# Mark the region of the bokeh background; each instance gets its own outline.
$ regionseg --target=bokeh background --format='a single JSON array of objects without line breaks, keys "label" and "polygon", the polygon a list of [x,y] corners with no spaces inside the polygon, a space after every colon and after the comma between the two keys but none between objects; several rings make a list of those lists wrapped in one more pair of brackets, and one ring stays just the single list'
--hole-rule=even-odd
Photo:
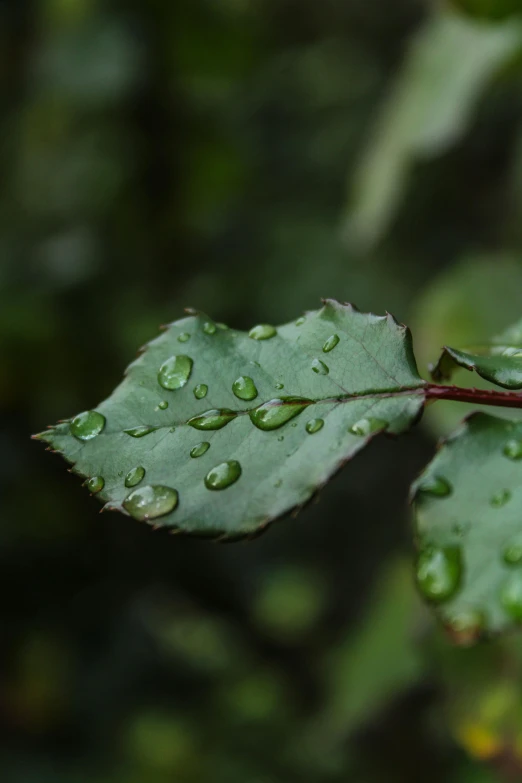
[{"label": "bokeh background", "polygon": [[222,545],[173,537],[117,515],[98,515],[99,505],[29,434],[92,406],[109,394],[140,345],[156,335],[159,324],[181,317],[185,306],[194,306],[237,328],[292,319],[327,295],[379,313],[387,309],[411,326],[422,372],[444,343],[478,342],[522,315],[522,8],[519,0],[78,0],[0,0],[0,779],[6,783],[293,783],[492,783],[522,779],[522,638],[516,634],[471,648],[454,648],[417,598],[412,579],[411,522],[406,500],[408,485],[432,454],[435,443],[466,410],[453,404],[432,408],[417,431],[395,442],[382,438],[357,457],[298,518],[281,520],[254,543]]}]

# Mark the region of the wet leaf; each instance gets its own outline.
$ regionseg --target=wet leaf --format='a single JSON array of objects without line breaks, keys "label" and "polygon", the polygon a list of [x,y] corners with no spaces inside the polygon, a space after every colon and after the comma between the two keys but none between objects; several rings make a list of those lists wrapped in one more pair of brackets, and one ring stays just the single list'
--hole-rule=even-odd
[{"label": "wet leaf", "polygon": [[[417,580],[423,595],[436,606],[437,612],[457,642],[471,643],[484,632],[500,631],[511,625],[522,621],[522,543],[520,519],[522,512],[522,423],[475,412],[468,418],[457,432],[443,443],[436,456],[413,486],[413,492],[418,549]],[[437,492],[433,489],[442,486],[445,482],[446,492]]]},{"label": "wet leaf", "polygon": [[[204,327],[211,319],[198,313],[171,324],[129,367],[123,382],[96,410],[75,417],[38,436],[75,466],[73,471],[85,477],[102,477],[105,485],[96,497],[140,520],[204,536],[232,538],[253,534],[280,515],[306,502],[342,464],[382,431],[397,433],[407,429],[422,411],[424,382],[418,376],[408,330],[391,317],[359,313],[355,308],[328,299],[323,308],[283,327],[261,324],[246,333],[218,327],[213,330]],[[255,400],[238,397],[238,378],[258,393]],[[204,383],[209,390],[201,399],[193,391]],[[333,334],[339,338],[326,354],[323,349]],[[144,478],[134,483],[135,466],[140,466]],[[133,477],[132,490],[125,483],[130,472]]]},{"label": "wet leaf", "polygon": [[433,380],[440,381],[449,379],[456,368],[460,367],[476,372],[484,379],[507,389],[522,389],[522,321],[520,321],[487,343],[469,350],[465,351],[446,346],[432,372]]}]

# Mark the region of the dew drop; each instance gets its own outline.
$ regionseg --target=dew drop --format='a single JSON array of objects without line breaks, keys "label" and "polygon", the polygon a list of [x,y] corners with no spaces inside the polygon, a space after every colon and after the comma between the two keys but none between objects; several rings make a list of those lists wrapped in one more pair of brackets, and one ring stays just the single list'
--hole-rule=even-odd
[{"label": "dew drop", "polygon": [[522,621],[522,571],[517,571],[510,575],[510,576],[501,589],[500,598],[501,603],[505,611],[513,620]]},{"label": "dew drop", "polygon": [[462,571],[461,553],[459,548],[444,548],[429,547],[420,552],[417,560],[416,577],[419,588],[423,595],[429,600],[436,602],[444,602],[453,596],[459,587]]},{"label": "dew drop", "polygon": [[188,420],[188,425],[200,430],[216,430],[220,429],[226,425],[236,417],[237,413],[229,409],[213,409],[203,412],[203,413]]},{"label": "dew drop", "polygon": [[274,487],[277,488],[278,488],[282,486],[282,479],[277,479],[275,483],[274,482]]},{"label": "dew drop", "polygon": [[302,316],[298,318],[295,323],[296,326],[300,326],[304,324],[306,320],[307,319],[303,316]]},{"label": "dew drop", "polygon": [[232,460],[220,464],[211,469],[205,477],[205,485],[208,489],[215,490],[221,490],[227,488],[238,480],[241,475],[241,467],[238,461]]},{"label": "dew drop", "polygon": [[145,521],[158,518],[171,512],[177,507],[179,498],[177,491],[169,487],[158,485],[146,485],[146,486],[133,490],[126,498],[123,502],[123,506],[129,513],[134,518],[139,521]]},{"label": "dew drop", "polygon": [[255,326],[249,331],[248,336],[255,340],[264,340],[269,339],[273,337],[277,334],[277,330],[274,326],[267,324],[260,324]]},{"label": "dew drop", "polygon": [[205,322],[202,328],[204,333],[208,335],[212,335],[216,333],[217,328],[216,324],[212,322]]},{"label": "dew drop", "polygon": [[138,466],[133,468],[127,473],[124,484],[128,488],[134,487],[142,481],[145,475],[145,470],[142,466]]},{"label": "dew drop", "polygon": [[246,401],[250,401],[254,399],[258,396],[258,391],[252,378],[245,376],[240,376],[232,383],[232,389],[235,396],[240,399]]},{"label": "dew drop", "polygon": [[96,411],[87,411],[79,414],[73,419],[70,425],[71,434],[80,441],[88,441],[100,434],[105,427],[106,419],[102,414]]},{"label": "dew drop", "polygon": [[339,336],[337,334],[333,334],[326,340],[323,346],[323,352],[327,353],[331,351],[336,347],[340,340]]},{"label": "dew drop", "polygon": [[320,418],[313,418],[307,422],[305,429],[308,434],[314,434],[318,432],[323,428],[324,424],[324,420]]},{"label": "dew drop", "polygon": [[158,408],[161,410],[165,410],[167,409],[169,405],[168,401],[164,400],[158,404]]},{"label": "dew drop", "polygon": [[190,450],[190,456],[193,458],[197,458],[203,456],[207,452],[210,447],[210,442],[200,442]]},{"label": "dew drop", "polygon": [[134,438],[141,438],[151,433],[155,432],[159,428],[152,426],[144,425],[133,428],[124,430],[125,433]]},{"label": "dew drop", "polygon": [[276,391],[277,390],[282,390],[284,387],[284,383],[280,382],[279,382],[275,384]]},{"label": "dew drop", "polygon": [[329,373],[329,369],[327,365],[322,361],[316,358],[312,362],[311,367],[313,371],[317,374],[323,375],[327,375]]},{"label": "dew drop", "polygon": [[371,418],[363,418],[356,422],[349,428],[349,432],[358,436],[367,436],[372,434],[372,433],[386,429],[390,425],[387,421],[382,419],[369,417]]},{"label": "dew drop", "polygon": [[259,429],[266,431],[274,430],[282,426],[293,418],[301,413],[312,401],[304,398],[294,397],[281,397],[269,401],[259,406],[248,414],[253,424]]},{"label": "dew drop", "polygon": [[183,332],[177,338],[180,343],[184,343],[188,341],[190,338],[190,334],[185,332]]},{"label": "dew drop", "polygon": [[100,476],[96,476],[91,478],[86,482],[86,486],[92,494],[96,494],[103,490],[105,484],[105,480]]},{"label": "dew drop", "polygon": [[519,536],[508,543],[503,552],[503,559],[506,564],[513,566],[517,566],[522,564],[522,537]]},{"label": "dew drop", "polygon": [[207,395],[208,391],[208,385],[204,384],[199,384],[194,388],[193,392],[196,399],[202,399]]},{"label": "dew drop", "polygon": [[284,435],[280,435],[277,440],[280,442],[284,441]]},{"label": "dew drop", "polygon": [[494,507],[501,507],[505,505],[511,498],[511,493],[508,489],[503,489],[493,495],[490,500],[490,505]]},{"label": "dew drop", "polygon": [[182,388],[187,382],[192,371],[193,364],[193,360],[189,357],[185,355],[172,356],[163,363],[160,368],[158,374],[158,381],[161,386],[168,390],[176,390]]},{"label": "dew drop", "polygon": [[424,478],[418,487],[418,491],[422,493],[439,497],[444,497],[450,495],[452,491],[452,487],[449,481],[442,476],[432,475]]},{"label": "dew drop", "polygon": [[512,439],[507,442],[504,447],[503,452],[505,456],[512,460],[518,460],[522,458],[522,441],[516,439]]}]

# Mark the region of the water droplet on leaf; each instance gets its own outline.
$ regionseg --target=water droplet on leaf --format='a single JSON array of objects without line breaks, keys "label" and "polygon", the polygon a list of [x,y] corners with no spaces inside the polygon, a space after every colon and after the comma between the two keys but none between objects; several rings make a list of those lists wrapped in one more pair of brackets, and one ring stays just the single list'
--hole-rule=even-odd
[{"label": "water droplet on leaf", "polygon": [[294,397],[281,397],[269,401],[259,406],[248,414],[253,424],[258,428],[265,431],[269,431],[274,430],[282,426],[293,418],[301,413],[312,401],[304,398]]},{"label": "water droplet on leaf", "polygon": [[239,462],[232,460],[220,464],[211,469],[205,477],[205,485],[208,489],[215,490],[221,490],[226,488],[237,481],[241,475],[241,467]]},{"label": "water droplet on leaf", "polygon": [[95,494],[99,492],[104,488],[105,484],[104,478],[100,476],[96,476],[89,479],[86,483],[87,487],[91,493]]},{"label": "water droplet on leaf", "polygon": [[216,325],[212,322],[205,322],[203,325],[203,332],[208,335],[214,335],[217,329]]},{"label": "water droplet on leaf", "polygon": [[510,576],[502,588],[500,595],[501,604],[506,612],[513,620],[522,621],[522,571],[517,571]]},{"label": "water droplet on leaf", "polygon": [[300,326],[304,324],[306,320],[307,319],[303,316],[302,316],[298,318],[295,323],[296,326]]},{"label": "water droplet on leaf", "polygon": [[145,521],[155,519],[169,513],[175,509],[178,504],[178,495],[177,491],[169,487],[158,485],[146,485],[146,486],[133,490],[123,502],[123,506],[129,513],[134,518],[139,521]]},{"label": "water droplet on leaf", "polygon": [[327,353],[331,351],[336,347],[340,340],[339,336],[337,334],[333,334],[326,340],[323,346],[323,352]]},{"label": "water droplet on leaf", "polygon": [[426,598],[434,602],[444,602],[453,596],[459,587],[462,571],[461,553],[459,548],[444,548],[429,547],[420,552],[417,561],[416,576],[419,589]]},{"label": "water droplet on leaf", "polygon": [[503,551],[503,559],[506,564],[514,566],[522,565],[522,537],[518,536],[507,544]]},{"label": "water droplet on leaf", "polygon": [[188,424],[193,427],[200,430],[215,430],[220,429],[226,425],[236,417],[237,413],[228,409],[212,409],[205,412],[188,420]]},{"label": "water droplet on leaf", "polygon": [[312,361],[311,367],[314,372],[321,375],[326,375],[329,373],[329,369],[327,365],[322,361],[317,358]]},{"label": "water droplet on leaf", "polygon": [[167,409],[169,404],[168,401],[164,400],[158,404],[158,408],[161,410],[165,410]]},{"label": "water droplet on leaf", "polygon": [[194,389],[193,393],[197,400],[198,399],[202,399],[207,395],[208,391],[208,385],[204,384],[198,384]]},{"label": "water droplet on leaf", "polygon": [[510,459],[514,460],[518,460],[522,458],[522,441],[516,439],[512,439],[505,444],[503,451],[504,455]]},{"label": "water droplet on leaf", "polygon": [[96,411],[87,411],[79,414],[73,419],[70,425],[71,434],[80,441],[88,441],[100,434],[105,427],[106,419],[102,414]]},{"label": "water droplet on leaf", "polygon": [[388,422],[382,419],[369,417],[371,418],[363,418],[353,424],[348,430],[353,434],[359,436],[368,436],[375,432],[383,430],[389,426]]},{"label": "water droplet on leaf", "polygon": [[127,474],[124,482],[126,487],[130,488],[134,487],[142,481],[145,475],[145,470],[142,466],[138,466],[131,469]]},{"label": "water droplet on leaf", "polygon": [[245,376],[240,376],[232,383],[232,389],[235,396],[244,401],[250,401],[254,399],[258,396],[258,391],[251,377]]},{"label": "water droplet on leaf", "polygon": [[490,505],[494,507],[501,507],[505,505],[509,501],[511,497],[511,493],[508,489],[503,489],[493,495],[490,500]]},{"label": "water droplet on leaf", "polygon": [[125,433],[134,438],[140,438],[145,436],[156,431],[159,428],[152,426],[144,425],[133,428],[124,430]]},{"label": "water droplet on leaf", "polygon": [[162,387],[168,390],[176,390],[182,388],[187,382],[192,371],[193,364],[193,360],[189,357],[185,355],[177,355],[169,358],[162,364],[158,373],[158,381]]},{"label": "water droplet on leaf", "polygon": [[277,390],[282,390],[284,387],[284,383],[279,382],[275,384],[276,391]]},{"label": "water droplet on leaf", "polygon": [[200,457],[206,453],[210,447],[210,442],[200,442],[190,450],[190,455],[192,458],[196,458]]},{"label": "water droplet on leaf", "polygon": [[418,487],[418,491],[424,494],[427,494],[439,497],[444,497],[450,495],[452,491],[452,487],[448,480],[441,476],[433,475],[424,478]]},{"label": "water droplet on leaf", "polygon": [[249,332],[249,337],[255,340],[264,340],[269,339],[273,337],[277,334],[277,330],[274,326],[267,324],[260,324],[253,327]]},{"label": "water droplet on leaf", "polygon": [[305,429],[308,434],[312,434],[316,433],[322,429],[324,425],[324,420],[320,418],[314,418],[307,422]]},{"label": "water droplet on leaf", "polygon": [[180,343],[183,343],[187,342],[190,338],[190,334],[185,332],[179,335],[178,338],[177,338]]}]

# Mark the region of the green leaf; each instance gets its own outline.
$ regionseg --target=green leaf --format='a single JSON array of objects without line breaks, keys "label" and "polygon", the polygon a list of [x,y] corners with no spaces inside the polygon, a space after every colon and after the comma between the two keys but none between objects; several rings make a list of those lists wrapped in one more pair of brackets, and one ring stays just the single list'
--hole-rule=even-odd
[{"label": "green leaf", "polygon": [[355,177],[354,194],[347,218],[346,233],[352,233],[363,243],[372,244],[378,241],[386,231],[401,201],[413,163],[418,160],[433,158],[443,153],[458,140],[470,124],[476,104],[488,84],[501,67],[513,57],[522,45],[522,26],[516,18],[497,24],[490,24],[468,18],[448,9],[435,12],[415,37],[365,155]]},{"label": "green leaf", "polygon": [[522,622],[522,542],[520,521],[522,513],[522,424],[477,412],[470,416],[456,433],[443,443],[436,456],[412,487],[418,540],[417,580],[424,597],[435,605],[440,616],[458,641],[471,642],[484,631],[499,631],[515,622]]},{"label": "green leaf", "polygon": [[454,369],[460,367],[476,372],[483,378],[499,386],[509,389],[522,389],[522,321],[519,321],[486,344],[479,347],[471,352],[467,352],[446,346],[432,372],[434,380],[439,381],[449,379]]},{"label": "green leaf", "polygon": [[420,415],[424,401],[424,383],[417,373],[409,330],[390,317],[365,314],[329,299],[321,310],[278,328],[260,324],[248,334],[217,325],[200,313],[171,324],[128,369],[124,382],[96,410],[62,423],[39,436],[74,465],[74,472],[89,478],[89,487],[111,508],[122,510],[141,520],[200,535],[233,538],[260,532],[272,519],[305,502],[351,457],[379,432],[400,433]]}]

